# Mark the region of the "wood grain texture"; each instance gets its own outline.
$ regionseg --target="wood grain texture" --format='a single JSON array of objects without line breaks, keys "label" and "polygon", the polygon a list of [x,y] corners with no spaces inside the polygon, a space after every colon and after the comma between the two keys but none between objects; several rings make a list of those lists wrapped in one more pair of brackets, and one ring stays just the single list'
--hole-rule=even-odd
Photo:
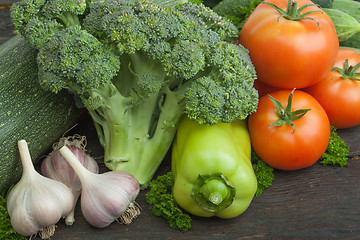
[{"label": "wood grain texture", "polygon": [[[82,215],[79,202],[75,213],[76,223],[70,227],[65,225],[63,221],[58,222],[56,233],[51,239],[56,240],[109,240],[132,239],[186,239],[190,240],[201,239],[217,240],[238,239],[274,239],[278,240],[317,239],[321,240],[338,239],[347,239],[351,240],[360,239],[360,137],[360,126],[339,131],[340,136],[350,145],[350,157],[347,167],[322,166],[318,162],[311,167],[302,170],[291,172],[275,171],[275,179],[272,186],[264,191],[261,196],[255,197],[249,208],[240,216],[233,219],[205,218],[193,217],[191,229],[186,233],[170,228],[165,220],[153,215],[149,206],[145,201],[146,190],[141,192],[137,201],[143,208],[140,216],[129,226],[114,223],[104,229],[95,229],[86,222]],[[91,119],[87,115],[72,132],[84,135],[88,138],[88,151],[97,161],[102,172],[107,171],[102,158],[103,151],[99,144]],[[13,28],[9,20],[7,8],[0,8],[0,45],[13,35]],[[160,167],[156,175],[163,174],[170,170],[170,160],[168,156]],[[0,5],[5,5],[17,0],[0,0]]]}]

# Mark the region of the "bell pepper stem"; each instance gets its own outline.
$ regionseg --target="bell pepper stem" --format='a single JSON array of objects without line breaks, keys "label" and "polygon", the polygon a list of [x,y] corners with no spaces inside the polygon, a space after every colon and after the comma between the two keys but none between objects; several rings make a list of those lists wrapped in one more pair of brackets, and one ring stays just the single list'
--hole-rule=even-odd
[{"label": "bell pepper stem", "polygon": [[220,181],[216,179],[211,179],[210,181],[206,181],[200,189],[201,194],[204,198],[205,199],[213,204],[218,205],[221,203],[228,194],[228,189],[226,184],[222,181]]},{"label": "bell pepper stem", "polygon": [[197,180],[193,188],[192,197],[196,200],[200,207],[208,211],[213,212],[221,211],[223,209],[231,205],[235,196],[235,189],[230,182],[226,176],[221,173],[215,173],[211,174],[205,174],[199,175]]}]

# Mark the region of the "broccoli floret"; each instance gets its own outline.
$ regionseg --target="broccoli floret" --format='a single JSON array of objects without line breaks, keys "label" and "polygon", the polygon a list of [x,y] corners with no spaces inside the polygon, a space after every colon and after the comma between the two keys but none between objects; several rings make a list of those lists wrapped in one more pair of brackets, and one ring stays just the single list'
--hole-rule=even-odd
[{"label": "broccoli floret", "polygon": [[22,0],[22,1],[14,3],[11,9],[11,17],[14,24],[19,33],[24,36],[27,41],[34,47],[40,48],[56,33],[67,27],[75,25],[80,25],[80,17],[85,11],[87,6],[85,0]]},{"label": "broccoli floret", "polygon": [[63,88],[71,88],[81,95],[85,98],[90,97],[92,89],[97,89],[107,84],[112,84],[111,80],[117,73],[120,68],[120,61],[119,56],[115,52],[108,49],[96,38],[78,25],[67,28],[56,33],[46,45],[40,49],[37,58],[39,69],[39,76],[40,84],[46,89],[57,92]]},{"label": "broccoli floret", "polygon": [[[253,82],[256,76],[254,67],[251,62],[247,51],[241,46],[230,43],[239,36],[236,27],[227,20],[217,15],[210,9],[202,5],[184,4],[175,8],[167,7],[145,0],[134,2],[126,0],[116,0],[86,1],[86,8],[75,8],[72,1],[59,0],[45,1],[31,7],[36,13],[31,13],[21,27],[27,28],[30,20],[46,16],[47,21],[56,21],[60,28],[52,28],[44,22],[39,22],[39,28],[48,28],[53,32],[39,47],[38,61],[40,82],[43,88],[56,92],[66,89],[75,95],[89,111],[93,119],[101,143],[104,148],[104,162],[109,169],[129,172],[137,178],[143,188],[146,187],[171,146],[180,117],[185,114],[202,124],[214,124],[220,121],[229,122],[237,118],[243,119],[256,110],[258,99],[257,91],[253,87]],[[71,12],[71,16],[78,16],[79,22],[69,20],[69,25],[61,18]],[[36,32],[26,32],[28,40],[35,38]],[[48,5],[57,6],[55,2],[62,3],[60,8],[49,10]],[[30,0],[23,0],[26,4],[30,4]]]}]

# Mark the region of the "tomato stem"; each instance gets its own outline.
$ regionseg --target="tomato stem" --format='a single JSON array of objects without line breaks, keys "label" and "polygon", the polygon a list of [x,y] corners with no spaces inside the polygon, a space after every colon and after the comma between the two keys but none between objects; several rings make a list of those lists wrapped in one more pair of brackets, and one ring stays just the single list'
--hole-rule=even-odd
[{"label": "tomato stem", "polygon": [[355,66],[351,65],[349,67],[348,59],[346,59],[344,65],[344,66],[342,69],[338,67],[334,67],[332,70],[332,71],[336,70],[337,71],[342,75],[341,78],[346,79],[356,80],[359,81],[360,79],[360,78],[358,78],[360,75],[360,73],[356,72],[360,67],[360,63],[356,64]]},{"label": "tomato stem", "polygon": [[269,98],[273,103],[277,112],[278,118],[275,122],[267,126],[282,126],[285,124],[292,126],[293,132],[294,134],[295,130],[295,127],[293,123],[293,121],[297,120],[304,116],[310,109],[301,109],[293,111],[291,111],[293,95],[295,89],[293,89],[290,94],[288,99],[288,103],[286,107],[286,109],[277,99],[273,98],[269,93]]},{"label": "tomato stem", "polygon": [[288,0],[288,6],[286,11],[285,11],[274,4],[265,1],[261,2],[273,8],[277,11],[278,11],[280,15],[277,19],[278,22],[281,17],[282,17],[288,20],[294,21],[298,21],[302,20],[307,19],[315,21],[319,29],[320,29],[320,23],[313,18],[307,16],[313,13],[319,12],[323,12],[320,10],[308,11],[308,12],[301,14],[302,11],[307,8],[311,6],[319,6],[316,4],[306,4],[298,8],[297,0]]}]

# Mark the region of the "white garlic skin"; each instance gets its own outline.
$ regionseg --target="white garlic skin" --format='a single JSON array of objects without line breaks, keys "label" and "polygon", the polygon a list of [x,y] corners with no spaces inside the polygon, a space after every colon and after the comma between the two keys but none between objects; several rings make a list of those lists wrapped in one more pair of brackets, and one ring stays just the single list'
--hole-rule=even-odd
[{"label": "white garlic skin", "polygon": [[130,204],[134,202],[139,193],[140,189],[139,183],[130,173],[111,171],[101,174],[94,175],[91,182],[89,181],[83,188],[81,195],[81,209],[84,216],[88,223],[95,227],[100,228],[106,227],[112,223],[127,210]]},{"label": "white garlic skin", "polygon": [[63,217],[70,213],[74,205],[74,199],[70,189],[60,182],[37,175],[39,176],[34,176],[30,183],[28,178],[21,179],[19,183],[14,186],[8,197],[7,208],[11,221],[11,223],[16,232],[22,235],[27,236],[35,234],[45,227],[48,227],[57,223]]},{"label": "white garlic skin", "polygon": [[[71,190],[81,192],[81,184],[79,179],[77,175],[73,169],[68,163],[58,150],[54,150],[49,156],[47,156],[44,160],[41,165],[41,173],[45,176],[61,182],[68,186]],[[98,165],[92,157],[85,153],[85,151],[78,147],[74,146],[67,146],[74,154],[84,167],[90,171],[98,174],[99,169]]]},{"label": "white garlic skin", "polygon": [[[41,171],[43,175],[47,177],[61,182],[71,189],[75,202],[74,207],[70,214],[66,216],[65,223],[68,225],[72,225],[75,221],[74,214],[76,203],[80,196],[82,187],[80,180],[77,175],[73,169],[58,150],[55,150],[49,155],[44,159],[41,165]],[[73,153],[84,167],[90,171],[94,173],[98,173],[99,169],[97,162],[82,149],[76,146],[67,146]]]},{"label": "white garlic skin", "polygon": [[70,150],[67,146],[63,146],[59,151],[64,157],[74,170],[80,179],[82,187],[81,198],[81,209],[84,216],[88,223],[95,227],[102,228],[108,226],[124,213],[135,200],[139,193],[140,189],[139,183],[135,177],[129,173],[118,171],[111,171],[100,174],[93,173],[86,169],[77,159],[77,158]]},{"label": "white garlic skin", "polygon": [[24,236],[31,236],[42,230],[42,228],[51,226],[57,223],[60,219],[68,214],[72,209],[74,205],[74,199],[70,189],[65,185],[60,182],[45,177],[41,175],[34,169],[27,146],[27,144],[23,139],[18,142],[23,168],[23,175],[17,184],[13,187],[8,196],[7,201],[7,208],[11,221],[12,226],[16,232]]}]

